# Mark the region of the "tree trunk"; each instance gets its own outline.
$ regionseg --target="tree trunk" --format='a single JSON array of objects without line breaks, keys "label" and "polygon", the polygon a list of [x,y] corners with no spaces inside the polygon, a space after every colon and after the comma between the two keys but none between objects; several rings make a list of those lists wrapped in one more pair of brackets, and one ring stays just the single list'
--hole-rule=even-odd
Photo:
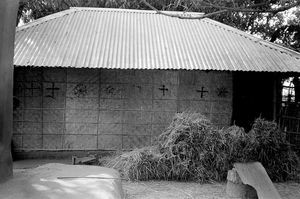
[{"label": "tree trunk", "polygon": [[18,5],[18,0],[1,0],[0,3],[0,183],[6,180],[12,176],[12,167],[11,144],[12,131],[13,109],[13,66],[14,44],[15,30],[17,13]]}]

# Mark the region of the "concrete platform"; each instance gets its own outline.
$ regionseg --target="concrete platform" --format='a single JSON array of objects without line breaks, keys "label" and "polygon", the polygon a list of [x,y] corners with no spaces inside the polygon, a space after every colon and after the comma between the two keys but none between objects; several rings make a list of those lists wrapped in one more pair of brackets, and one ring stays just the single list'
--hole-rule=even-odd
[{"label": "concrete platform", "polygon": [[71,157],[63,159],[31,159],[17,160],[13,162],[13,166],[14,172],[16,172],[20,169],[31,169],[47,164],[52,163],[56,163],[67,164],[71,165],[72,163]]},{"label": "concrete platform", "polygon": [[[120,178],[118,172],[112,169],[97,166],[75,165],[70,165],[55,163],[51,163],[31,169],[15,169],[14,178],[1,185],[0,183],[0,198],[11,199],[26,199],[24,198],[33,199],[86,199],[123,199],[123,192]],[[68,177],[64,179],[57,179],[61,177]],[[67,178],[69,177],[77,177],[75,178]]]}]

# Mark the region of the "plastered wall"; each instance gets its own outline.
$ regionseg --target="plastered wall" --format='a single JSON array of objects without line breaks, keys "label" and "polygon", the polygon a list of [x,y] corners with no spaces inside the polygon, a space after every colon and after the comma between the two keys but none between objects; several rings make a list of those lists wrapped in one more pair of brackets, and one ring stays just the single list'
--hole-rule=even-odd
[{"label": "plastered wall", "polygon": [[15,68],[14,93],[15,97],[14,128],[13,143],[15,150],[91,150],[102,149],[107,150],[130,149],[151,144],[156,136],[161,133],[171,120],[175,113],[188,110],[202,113],[211,119],[216,124],[220,126],[228,126],[231,120],[232,110],[232,74],[227,72],[181,71],[159,70],[123,70],[93,69],[25,68]]}]

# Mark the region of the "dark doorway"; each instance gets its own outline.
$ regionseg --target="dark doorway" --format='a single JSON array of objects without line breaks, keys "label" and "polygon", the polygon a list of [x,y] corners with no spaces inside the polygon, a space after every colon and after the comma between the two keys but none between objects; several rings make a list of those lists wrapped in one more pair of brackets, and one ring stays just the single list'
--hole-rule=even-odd
[{"label": "dark doorway", "polygon": [[272,73],[248,72],[235,72],[233,75],[233,115],[232,119],[234,124],[243,127],[248,131],[252,127],[253,122],[256,118],[261,117],[269,120],[273,120],[274,100],[274,85],[275,75]]}]

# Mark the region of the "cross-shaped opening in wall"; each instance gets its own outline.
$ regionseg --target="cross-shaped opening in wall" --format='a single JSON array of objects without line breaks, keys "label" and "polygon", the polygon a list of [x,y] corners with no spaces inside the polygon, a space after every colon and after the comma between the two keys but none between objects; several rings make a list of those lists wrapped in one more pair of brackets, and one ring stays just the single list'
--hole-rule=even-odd
[{"label": "cross-shaped opening in wall", "polygon": [[201,93],[201,96],[199,97],[203,98],[204,97],[204,93],[208,93],[208,91],[204,89],[206,87],[202,86],[201,89],[202,90],[195,90],[200,93]]},{"label": "cross-shaped opening in wall", "polygon": [[34,87],[34,82],[31,82],[30,85],[30,87],[25,87],[25,90],[27,90],[31,91],[31,97],[35,96],[34,95],[34,90],[39,90],[42,88],[38,86],[39,87]]},{"label": "cross-shaped opening in wall", "polygon": [[163,86],[158,89],[161,90],[163,94],[163,96],[165,96],[165,92],[169,90],[169,89],[164,86],[166,85],[161,85]]},{"label": "cross-shaped opening in wall", "polygon": [[55,91],[58,91],[60,89],[57,87],[55,87],[55,83],[53,81],[52,84],[50,88],[47,88],[45,89],[51,91],[51,94],[50,95],[46,95],[46,97],[49,97],[54,99],[55,95]]}]

